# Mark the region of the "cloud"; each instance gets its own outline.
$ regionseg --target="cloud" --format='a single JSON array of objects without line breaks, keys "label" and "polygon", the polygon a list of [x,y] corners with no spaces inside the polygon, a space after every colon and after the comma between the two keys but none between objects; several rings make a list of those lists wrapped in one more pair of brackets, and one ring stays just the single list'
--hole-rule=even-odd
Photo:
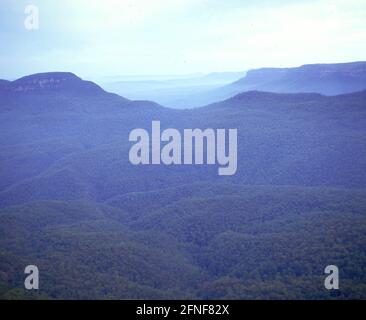
[{"label": "cloud", "polygon": [[366,4],[363,0],[305,1],[246,1],[232,0],[228,1],[210,0],[111,0],[107,1],[67,0],[62,1],[36,0],[31,1],[40,8],[40,30],[34,34],[23,29],[24,7],[29,2],[4,0],[0,17],[0,39],[4,45],[0,49],[0,68],[7,74],[21,74],[43,70],[70,70],[85,76],[96,75],[163,73],[187,73],[244,69],[263,66],[289,66],[307,63],[364,60],[366,41]]}]

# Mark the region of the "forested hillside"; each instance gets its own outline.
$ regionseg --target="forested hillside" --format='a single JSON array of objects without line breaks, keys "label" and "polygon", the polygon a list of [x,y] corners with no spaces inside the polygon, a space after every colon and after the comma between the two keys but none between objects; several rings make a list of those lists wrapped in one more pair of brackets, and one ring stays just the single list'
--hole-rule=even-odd
[{"label": "forested hillside", "polygon": [[[93,83],[84,81],[71,73],[37,74],[11,82],[0,82],[0,297],[8,299],[31,298],[122,299],[137,298],[211,299],[282,298],[366,298],[366,91],[329,97],[311,93],[281,94],[254,91],[242,93],[224,101],[193,110],[172,110],[147,101],[132,101],[107,92]],[[238,170],[234,176],[218,177],[216,165],[188,165],[174,166],[156,165],[134,166],[127,160],[131,144],[128,140],[129,131],[137,127],[150,131],[152,120],[159,120],[163,128],[238,128]],[[40,290],[36,295],[23,290],[24,266],[35,263],[40,269]],[[335,293],[324,289],[324,267],[330,264],[339,265],[341,289]]]}]

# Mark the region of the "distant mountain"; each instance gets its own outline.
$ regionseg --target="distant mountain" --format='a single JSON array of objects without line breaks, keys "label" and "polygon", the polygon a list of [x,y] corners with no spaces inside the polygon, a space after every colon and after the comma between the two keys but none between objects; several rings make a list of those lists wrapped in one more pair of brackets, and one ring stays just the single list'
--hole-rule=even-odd
[{"label": "distant mountain", "polygon": [[204,81],[209,82],[213,84],[220,84],[225,82],[229,83],[241,78],[245,76],[246,72],[240,71],[242,72],[213,72],[203,76]]},{"label": "distant mountain", "polygon": [[314,64],[304,65],[300,67],[292,68],[265,68],[252,70],[248,71],[245,77],[229,85],[226,90],[238,93],[243,91],[256,90],[284,93],[307,92],[312,92],[321,93],[327,95],[334,95],[359,91],[366,88],[366,62],[354,62],[350,63],[328,64]]},{"label": "distant mountain", "polygon": [[165,79],[155,78],[151,78],[135,79],[119,81],[105,81],[101,82],[102,87],[109,91],[122,95],[134,100],[150,100],[155,101],[167,107],[182,109],[183,108],[190,108],[205,104],[206,100],[202,102],[200,97],[208,91],[224,86],[244,76],[245,72],[216,72],[210,74],[180,78]]},{"label": "distant mountain", "polygon": [[[335,263],[342,271],[342,288],[336,296],[345,299],[366,297],[366,237],[366,91],[330,96],[313,93],[278,93],[253,91],[241,93],[229,99],[200,108],[185,110],[168,109],[148,101],[132,101],[110,93],[71,74],[48,73],[0,83],[0,297],[9,298],[16,296],[23,285],[24,266],[31,261],[42,268],[42,293],[51,298],[93,299],[98,298],[199,298],[203,299],[246,298],[312,298],[333,299],[335,294],[324,289],[324,266]],[[151,131],[151,120],[160,120],[163,128],[238,128],[238,170],[234,176],[218,177],[216,165],[153,165],[135,166],[128,161],[128,153],[131,146],[128,137],[131,129],[142,128]]]},{"label": "distant mountain", "polygon": [[89,81],[85,81],[75,75],[71,73],[61,72],[52,72],[50,73],[41,73],[23,77],[14,81],[1,80],[0,85],[0,89],[3,91],[22,92],[26,92],[30,91],[33,92],[50,90],[67,91],[76,91],[79,93],[95,94],[100,93],[105,91],[94,83]]},{"label": "distant mountain", "polygon": [[3,101],[2,105],[7,107],[16,106],[13,110],[15,112],[29,112],[31,111],[40,113],[45,112],[89,112],[101,112],[104,108],[109,107],[109,111],[122,111],[121,107],[163,108],[156,103],[147,101],[141,101],[135,102],[127,99],[116,94],[107,92],[99,86],[93,82],[83,80],[72,73],[62,72],[49,72],[36,74],[23,77],[14,81],[0,80],[0,97]]},{"label": "distant mountain", "polygon": [[[161,91],[157,88],[152,88],[150,98],[171,107],[186,108],[191,108],[198,107],[224,100],[243,92],[250,91],[261,91],[283,93],[302,93],[307,92],[320,93],[326,95],[335,95],[360,91],[366,89],[366,62],[353,62],[349,63],[329,64],[311,64],[293,68],[265,68],[249,70],[245,76],[231,83],[225,83],[195,87],[191,87],[172,89],[168,87]],[[142,84],[136,87],[131,84],[131,88],[126,88],[126,92],[133,92],[134,88],[139,91],[143,89],[146,84]],[[109,87],[110,90],[116,92],[122,92],[115,88]],[[214,79],[216,74],[211,74],[209,78]]]}]

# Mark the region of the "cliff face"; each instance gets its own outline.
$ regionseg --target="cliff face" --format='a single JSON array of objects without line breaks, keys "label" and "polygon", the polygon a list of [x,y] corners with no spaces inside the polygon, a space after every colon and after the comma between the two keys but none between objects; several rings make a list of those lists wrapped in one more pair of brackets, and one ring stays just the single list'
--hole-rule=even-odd
[{"label": "cliff face", "polygon": [[46,90],[60,90],[64,89],[71,90],[73,89],[81,92],[86,90],[90,92],[95,89],[98,93],[104,91],[97,85],[91,82],[83,80],[72,73],[60,72],[52,72],[50,73],[41,73],[23,77],[12,82],[4,80],[1,80],[0,85],[0,89],[8,91],[17,92],[32,92]]},{"label": "cliff face", "polygon": [[283,93],[314,92],[329,95],[333,95],[354,92],[366,89],[366,62],[355,62],[351,63],[331,64],[319,64],[305,65],[295,68],[263,68],[248,71],[246,76],[230,85],[234,92],[241,92],[251,90],[257,90]]}]

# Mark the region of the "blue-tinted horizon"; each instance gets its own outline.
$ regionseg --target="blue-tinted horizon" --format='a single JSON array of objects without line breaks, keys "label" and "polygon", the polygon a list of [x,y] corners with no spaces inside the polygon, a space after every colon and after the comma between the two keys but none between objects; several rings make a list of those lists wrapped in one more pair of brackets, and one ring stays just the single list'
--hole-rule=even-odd
[{"label": "blue-tinted horizon", "polygon": [[[0,15],[0,71],[0,78],[13,79],[32,73],[55,71],[69,71],[85,78],[114,77],[125,75],[177,75],[246,70],[261,67],[288,67],[311,63],[334,63],[366,60],[366,2],[362,0],[308,1],[248,1],[230,0],[225,2],[214,0],[144,0],[74,1],[68,0],[60,2],[43,0],[25,1],[2,0]],[[39,30],[30,30],[25,29],[24,22],[27,16],[24,11],[29,4],[39,7]]]}]

